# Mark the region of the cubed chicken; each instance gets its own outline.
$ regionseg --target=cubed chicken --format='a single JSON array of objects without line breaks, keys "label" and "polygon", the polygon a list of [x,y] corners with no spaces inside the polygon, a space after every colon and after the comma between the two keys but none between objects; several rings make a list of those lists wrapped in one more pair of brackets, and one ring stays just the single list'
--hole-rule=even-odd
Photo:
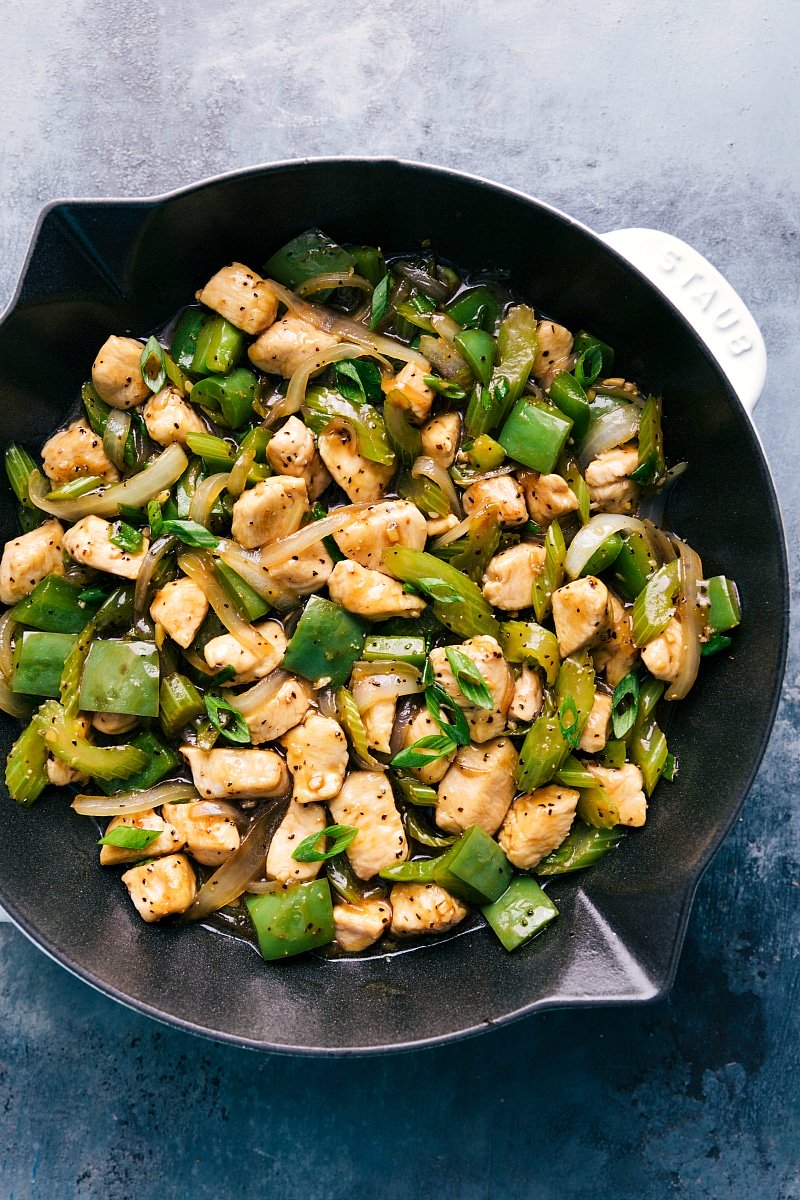
[{"label": "cubed chicken", "polygon": [[505,737],[479,745],[461,747],[439,785],[436,824],[446,832],[461,833],[472,825],[478,825],[492,836],[501,825],[514,796],[517,753],[511,741]]},{"label": "cubed chicken", "polygon": [[426,527],[428,538],[438,538],[458,525],[459,521],[455,514],[450,513],[439,517],[426,517]]},{"label": "cubed chicken", "polygon": [[379,940],[391,923],[392,911],[390,904],[378,897],[371,897],[355,903],[342,903],[334,906],[335,939],[340,948],[349,953],[357,953],[366,949]]},{"label": "cubed chicken", "polygon": [[150,606],[150,615],[176,643],[185,649],[189,647],[208,613],[208,603],[205,594],[199,586],[186,576],[166,584],[157,592]]},{"label": "cubed chicken", "polygon": [[612,696],[599,691],[595,693],[594,703],[579,742],[579,749],[586,753],[597,753],[604,748],[608,739],[611,720],[612,702]]},{"label": "cubed chicken", "polygon": [[382,868],[407,859],[409,848],[401,818],[395,804],[391,786],[385,774],[379,772],[357,771],[347,777],[339,793],[329,801],[329,809],[335,823],[356,827],[359,831],[346,850],[353,871],[359,879],[366,880],[376,875]]},{"label": "cubed chicken", "polygon": [[604,583],[593,575],[576,580],[556,590],[552,597],[553,618],[562,658],[595,644],[607,631],[608,592]]},{"label": "cubed chicken", "polygon": [[266,454],[273,471],[277,474],[305,478],[305,474],[316,456],[316,449],[312,432],[295,416],[290,416],[286,422],[274,433],[268,444]]},{"label": "cubed chicken", "polygon": [[[281,822],[271,840],[266,859],[266,878],[285,884],[306,882],[315,878],[323,865],[321,861],[311,862],[299,862],[292,858],[293,853],[304,839],[314,833],[320,833],[327,825],[325,807],[321,804],[299,804],[292,798]],[[321,840],[321,849],[325,848],[325,839]]]},{"label": "cubed chicken", "polygon": [[113,866],[142,859],[175,853],[183,848],[184,840],[178,830],[162,815],[157,814],[153,808],[133,815],[122,815],[114,817],[106,828],[104,836],[109,836],[116,828],[127,827],[137,830],[158,831],[158,836],[145,847],[139,850],[108,845],[101,845],[100,850],[100,866]]},{"label": "cubed chicken", "polygon": [[319,370],[324,365],[321,356],[342,340],[337,336],[320,330],[299,317],[288,315],[266,329],[249,348],[248,355],[253,365],[266,372],[280,375],[288,379],[302,366],[312,360],[319,360]]},{"label": "cubed chicken", "polygon": [[91,718],[91,724],[97,731],[110,736],[119,736],[132,730],[139,724],[139,718],[133,715],[112,713],[94,712]]},{"label": "cubed chicken", "polygon": [[274,322],[277,314],[278,302],[275,292],[263,278],[242,263],[234,262],[218,271],[196,294],[197,300],[220,315],[236,327],[251,335],[260,333]]},{"label": "cubed chicken", "polygon": [[289,787],[289,776],[284,760],[274,751],[258,749],[213,749],[205,752],[198,747],[183,745],[180,750],[191,769],[195,788],[202,797],[212,799],[273,797],[286,792]]},{"label": "cubed chicken", "polygon": [[514,685],[513,699],[509,708],[508,716],[516,721],[524,723],[532,721],[541,711],[543,705],[544,693],[541,677],[536,669],[528,665],[523,665]]},{"label": "cubed chicken", "polygon": [[508,611],[518,611],[531,606],[534,580],[544,566],[545,554],[543,546],[533,543],[521,542],[515,546],[510,547],[491,559],[483,577],[483,593],[486,599],[493,607]]},{"label": "cubed chicken", "polygon": [[425,602],[418,597],[405,592],[401,583],[376,570],[366,568],[352,560],[342,560],[334,566],[328,582],[330,598],[352,613],[377,621],[394,616],[418,617],[425,608]]},{"label": "cubed chicken", "polygon": [[559,519],[578,509],[578,499],[563,477],[558,474],[540,474],[534,471],[520,472],[520,481],[524,494],[530,518],[540,526],[545,527],[555,519]]},{"label": "cubed chicken", "polygon": [[172,825],[191,856],[201,864],[214,867],[221,865],[240,845],[240,836],[236,822],[229,816],[219,812],[208,811],[208,801],[186,803],[162,804],[162,817]]},{"label": "cubed chicken", "polygon": [[568,329],[552,321],[540,320],[537,324],[537,346],[532,371],[538,382],[545,388],[549,387],[555,373],[559,370],[568,368],[573,345],[572,335]]},{"label": "cubed chicken", "polygon": [[[404,726],[401,748],[406,749],[424,737],[441,736],[442,730],[430,714],[425,706],[421,706],[416,712],[408,724]],[[456,751],[454,750],[447,754],[433,759],[425,766],[414,768],[413,772],[422,783],[429,785],[434,785],[442,779],[455,757]]]},{"label": "cubed chicken", "polygon": [[329,800],[340,792],[346,773],[349,754],[346,738],[337,721],[313,712],[305,721],[285,734],[282,742],[286,748],[286,761],[293,780],[293,798],[297,803],[308,804]]},{"label": "cubed chicken", "polygon": [[452,670],[444,647],[435,648],[430,653],[430,661],[435,680],[464,712],[473,742],[482,743],[498,736],[505,728],[507,715],[514,693],[514,677],[496,640],[489,635],[479,635],[451,648],[460,652],[471,660],[491,693],[494,707],[487,709],[474,704],[465,696]]},{"label": "cubed chicken", "polygon": [[234,539],[244,548],[256,548],[283,538],[297,531],[309,510],[307,490],[303,479],[290,476],[273,476],[256,484],[252,489],[245,490],[233,505],[232,534]]},{"label": "cubed chicken", "polygon": [[318,439],[319,454],[333,479],[345,492],[352,502],[377,502],[384,496],[395,471],[395,465],[383,465],[367,459],[359,451],[357,437],[347,428],[332,424],[320,433]]},{"label": "cubed chicken", "polygon": [[82,518],[65,533],[63,539],[64,548],[76,562],[119,577],[133,580],[137,578],[149,547],[149,538],[144,533],[141,549],[134,553],[125,551],[111,541],[110,536],[113,530],[111,523],[97,516],[91,515]]},{"label": "cubed chicken", "polygon": [[0,602],[11,606],[31,593],[36,585],[49,574],[64,575],[62,551],[65,531],[58,520],[48,520],[38,527],[9,541],[5,545],[0,562]]},{"label": "cubed chicken", "polygon": [[140,341],[126,337],[110,336],[101,348],[92,366],[92,382],[98,394],[107,404],[119,409],[128,409],[140,404],[152,393],[144,380],[141,367],[141,356],[145,346]]},{"label": "cubed chicken", "polygon": [[623,514],[629,514],[634,511],[638,502],[640,491],[638,484],[629,478],[630,474],[638,468],[638,447],[634,444],[608,450],[602,453],[589,464],[585,472],[585,479],[589,489],[593,507],[600,511]]},{"label": "cubed chicken", "polygon": [[333,560],[322,542],[316,544],[273,565],[270,569],[270,575],[278,583],[286,585],[299,595],[306,595],[319,590],[327,583],[334,567]]},{"label": "cubed chicken", "polygon": [[461,415],[457,412],[450,412],[433,417],[421,429],[422,453],[446,469],[453,465],[459,445],[461,436]]},{"label": "cubed chicken", "polygon": [[70,767],[52,754],[48,754],[46,762],[46,771],[48,780],[53,786],[63,787],[71,785],[82,785],[88,783],[90,777],[83,772]]},{"label": "cubed chicken", "polygon": [[613,594],[609,592],[607,615],[608,635],[593,651],[595,669],[599,672],[605,672],[606,683],[613,688],[633,669],[639,656],[639,652],[633,640],[632,623],[630,613]]},{"label": "cubed chicken", "polygon": [[390,897],[392,909],[391,932],[398,936],[409,936],[442,933],[460,923],[468,914],[468,906],[444,888],[434,883],[401,883],[393,886]]},{"label": "cubed chicken", "polygon": [[429,414],[434,400],[434,391],[424,381],[424,375],[429,374],[429,368],[410,362],[401,369],[394,381],[393,387],[394,395],[407,410],[413,422],[420,424],[425,421]]},{"label": "cubed chicken", "polygon": [[277,621],[267,620],[254,626],[263,639],[262,653],[258,655],[244,645],[232,634],[225,634],[208,640],[203,651],[206,662],[215,671],[220,671],[229,666],[235,669],[234,683],[238,684],[255,681],[272,673],[282,660],[287,644],[287,639],[282,626]]},{"label": "cubed chicken", "polygon": [[51,482],[57,486],[85,476],[96,476],[108,482],[114,482],[120,479],[119,473],[104,451],[102,438],[95,433],[88,424],[79,420],[55,434],[43,445],[42,452],[44,471]]},{"label": "cubed chicken", "polygon": [[424,550],[427,534],[425,518],[413,504],[404,500],[392,500],[372,506],[345,527],[333,535],[340,550],[348,558],[367,568],[389,574],[382,562],[383,552],[390,547],[403,546],[418,550]]},{"label": "cubed chicken", "polygon": [[469,486],[461,496],[465,512],[469,514],[489,505],[493,505],[497,508],[500,521],[503,525],[512,526],[524,523],[528,520],[528,513],[524,497],[519,485],[513,476],[506,475],[479,481]]},{"label": "cubed chicken", "polygon": [[626,826],[639,827],[645,825],[647,806],[646,798],[643,789],[643,779],[641,771],[636,765],[629,763],[618,769],[599,766],[588,760],[585,764],[616,806],[619,814],[619,823]]},{"label": "cubed chicken", "polygon": [[394,726],[396,710],[396,701],[392,698],[377,701],[361,713],[368,745],[370,748],[386,754],[391,754],[391,738]]},{"label": "cubed chicken", "polygon": [[207,427],[193,407],[185,398],[179,389],[171,385],[166,385],[143,405],[142,414],[149,435],[156,443],[165,446],[175,443],[185,444],[188,434],[207,432]]},{"label": "cubed chicken", "polygon": [[253,744],[260,745],[278,739],[301,722],[308,710],[313,696],[313,690],[309,682],[290,675],[279,687],[275,693],[267,698],[252,711],[247,713],[246,719]]},{"label": "cubed chicken", "polygon": [[568,834],[573,823],[580,794],[577,790],[550,784],[516,798],[508,811],[498,837],[498,842],[512,864],[523,869],[533,868],[561,844]]},{"label": "cubed chicken", "polygon": [[677,617],[673,616],[662,633],[646,645],[641,651],[642,661],[652,675],[659,680],[672,681],[676,679],[680,671],[684,645],[684,635],[682,623]]},{"label": "cubed chicken", "polygon": [[197,891],[194,871],[188,858],[183,854],[172,854],[140,866],[135,866],[123,874],[121,878],[128,890],[132,902],[143,919],[149,923],[156,922],[167,916],[184,912],[192,905]]}]

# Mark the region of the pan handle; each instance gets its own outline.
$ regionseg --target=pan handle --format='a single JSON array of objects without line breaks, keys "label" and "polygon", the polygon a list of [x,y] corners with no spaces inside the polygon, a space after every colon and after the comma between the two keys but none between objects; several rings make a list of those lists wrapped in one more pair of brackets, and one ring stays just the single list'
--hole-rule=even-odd
[{"label": "pan handle", "polygon": [[714,266],[695,249],[674,235],[648,228],[628,228],[600,234],[601,238],[649,279],[678,309],[703,341],[726,375],[747,413],[751,416],[764,388],[767,364],[765,343],[756,321],[738,294]]}]

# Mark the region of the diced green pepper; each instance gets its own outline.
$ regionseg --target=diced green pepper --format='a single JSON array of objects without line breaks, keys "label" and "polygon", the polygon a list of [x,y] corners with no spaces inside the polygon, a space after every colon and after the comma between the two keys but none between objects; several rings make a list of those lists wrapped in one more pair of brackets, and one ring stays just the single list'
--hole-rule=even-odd
[{"label": "diced green pepper", "polygon": [[335,686],[345,684],[354,664],[361,656],[365,638],[364,626],[358,619],[331,601],[313,594],[308,601],[286,650],[282,664],[285,669],[313,681],[325,679]]},{"label": "diced green pepper", "polygon": [[80,597],[83,590],[81,586],[56,575],[48,575],[36,585],[30,594],[14,606],[10,615],[18,623],[44,632],[57,633],[78,633],[95,614],[99,606],[99,601],[82,601]]},{"label": "diced green pepper", "polygon": [[[276,251],[263,267],[264,276],[293,289],[307,280],[324,273],[346,272],[354,269],[356,264],[354,254],[333,241],[319,229],[313,228],[298,235]],[[318,292],[318,298],[324,301],[329,292]]]},{"label": "diced green pepper", "polygon": [[30,631],[25,631],[16,641],[13,658],[12,690],[17,693],[55,698],[59,697],[59,688],[65,662],[76,641],[76,636],[72,634]]},{"label": "diced green pepper", "polygon": [[524,663],[538,667],[544,672],[547,684],[551,686],[555,683],[560,663],[560,657],[557,637],[553,632],[533,622],[510,621],[502,623],[500,642],[507,660],[516,663]]},{"label": "diced green pepper", "polygon": [[234,367],[241,356],[244,348],[244,333],[219,315],[206,316],[198,336],[190,370],[203,376],[210,373],[227,374]]},{"label": "diced green pepper", "polygon": [[539,933],[559,914],[557,908],[535,880],[529,876],[519,875],[513,879],[504,893],[493,903],[482,908],[482,913],[506,950],[513,951]]},{"label": "diced green pepper", "polygon": [[473,442],[467,451],[469,459],[480,471],[488,471],[499,467],[505,461],[505,452],[502,446],[488,434],[480,434]]},{"label": "diced green pepper", "polygon": [[147,717],[157,717],[159,712],[159,664],[157,648],[153,643],[142,641],[131,642],[98,640],[92,643],[83,672],[80,691],[80,708],[85,711],[124,714]]},{"label": "diced green pepper", "polygon": [[222,377],[206,377],[195,384],[191,394],[191,400],[205,411],[219,424],[227,428],[238,429],[250,421],[253,415],[253,404],[258,383],[256,375],[250,370],[244,367],[239,367]]},{"label": "diced green pepper", "polygon": [[237,605],[240,610],[251,623],[264,616],[270,609],[269,603],[265,600],[231,568],[221,561],[216,561],[215,566],[215,571],[225,589]]},{"label": "diced green pepper", "polygon": [[558,875],[586,868],[593,865],[611,851],[616,848],[624,836],[624,830],[618,827],[612,829],[592,828],[578,823],[573,828],[563,843],[554,851],[539,863],[535,869],[537,874],[548,876]]},{"label": "diced green pepper", "polygon": [[142,791],[154,786],[179,765],[179,758],[170,747],[166,745],[151,731],[143,731],[132,738],[130,744],[135,752],[146,756],[146,763],[137,772],[126,779],[115,779],[111,781],[99,779],[97,781],[101,789],[109,795],[121,791]]},{"label": "diced green pepper", "polygon": [[602,373],[606,376],[613,366],[614,358],[614,351],[611,346],[585,331],[581,329],[574,338],[573,347],[574,353],[581,355],[596,348],[600,350],[602,358]]},{"label": "diced green pepper", "polygon": [[735,583],[724,576],[714,576],[707,581],[708,612],[707,619],[708,628],[712,633],[721,634],[739,625],[741,620],[741,608],[737,589]]},{"label": "diced green pepper", "polygon": [[368,460],[384,465],[392,465],[395,461],[395,454],[389,443],[383,418],[376,408],[368,404],[357,404],[349,400],[333,389],[319,385],[308,389],[306,396],[306,425],[315,433],[320,433],[335,419],[340,418],[348,423],[356,434],[359,452]]},{"label": "diced green pepper", "polygon": [[424,665],[427,654],[426,645],[424,637],[410,636],[388,636],[374,635],[366,638],[362,656],[365,661],[375,661],[392,660],[410,664],[419,667]]},{"label": "diced green pepper", "polygon": [[201,308],[188,308],[182,314],[177,324],[170,343],[169,352],[171,357],[178,367],[185,371],[192,371],[192,365],[196,351],[198,337],[207,319],[206,315]]},{"label": "diced green pepper", "polygon": [[622,549],[623,541],[618,532],[609,536],[592,554],[580,573],[583,577],[587,576],[598,575],[614,563]]},{"label": "diced green pepper", "polygon": [[648,578],[656,568],[656,563],[651,554],[644,534],[637,530],[630,530],[623,535],[621,548],[614,562],[613,578],[616,585],[627,599],[633,601],[645,588]]},{"label": "diced green pepper", "polygon": [[492,334],[496,325],[500,310],[497,298],[489,288],[484,285],[480,285],[462,292],[445,306],[445,313],[465,329],[483,329]]},{"label": "diced green pepper", "polygon": [[564,370],[555,375],[550,388],[550,396],[554,405],[572,421],[573,432],[577,441],[582,440],[589,426],[590,420],[590,406],[588,398],[582,386],[572,375]]},{"label": "diced green pepper", "polygon": [[381,877],[394,882],[435,882],[469,903],[486,904],[496,900],[506,889],[513,873],[511,865],[496,841],[478,826],[470,826],[447,852],[437,858],[396,864],[385,868],[380,873]]},{"label": "diced green pepper", "polygon": [[575,655],[563,660],[556,681],[556,700],[558,707],[555,713],[544,713],[534,721],[526,736],[520,751],[517,778],[520,790],[531,791],[549,782],[564,763],[577,744],[593,707],[595,675],[589,655]]},{"label": "diced green pepper", "polygon": [[166,736],[172,738],[177,736],[183,727],[194,720],[205,712],[205,705],[203,699],[195,686],[186,676],[176,673],[162,678],[160,688],[160,722]]},{"label": "diced green pepper", "polygon": [[379,248],[371,246],[346,245],[343,249],[352,256],[356,273],[369,281],[375,287],[386,274],[386,266],[384,256]]},{"label": "diced green pepper", "polygon": [[478,380],[485,385],[489,384],[494,364],[495,352],[496,347],[494,338],[488,333],[481,329],[469,329],[457,334],[454,339],[454,345],[461,354]]},{"label": "diced green pepper", "polygon": [[572,427],[572,421],[556,408],[529,396],[523,396],[518,400],[498,435],[498,440],[510,458],[544,474],[552,472],[563,450]]},{"label": "diced green pepper", "polygon": [[317,879],[271,893],[246,897],[246,903],[256,934],[262,956],[268,961],[291,957],[331,942],[334,937],[333,909],[330,888],[327,879]]}]

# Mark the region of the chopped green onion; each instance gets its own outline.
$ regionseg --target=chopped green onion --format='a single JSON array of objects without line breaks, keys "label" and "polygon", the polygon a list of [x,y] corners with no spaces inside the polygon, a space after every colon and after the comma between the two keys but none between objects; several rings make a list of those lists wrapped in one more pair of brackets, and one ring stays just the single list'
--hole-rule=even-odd
[{"label": "chopped green onion", "polygon": [[598,342],[588,346],[580,353],[573,369],[574,377],[582,388],[586,389],[595,383],[603,369],[603,352]]},{"label": "chopped green onion", "polygon": [[495,706],[494,698],[483,675],[471,658],[463,652],[454,647],[447,646],[445,650],[446,657],[459,687],[462,693],[471,704],[489,711],[493,711]]},{"label": "chopped green onion", "polygon": [[558,711],[559,725],[561,733],[566,743],[572,748],[576,748],[580,739],[580,719],[575,700],[570,696],[566,696],[562,701]]},{"label": "chopped green onion", "polygon": [[636,674],[632,672],[627,675],[617,684],[613,693],[611,719],[614,739],[623,739],[633,726],[637,718],[639,695],[639,682]]},{"label": "chopped green onion", "polygon": [[[291,857],[296,861],[306,863],[325,861],[345,851],[358,834],[359,830],[352,826],[333,824],[317,833],[313,833],[302,840],[293,852]],[[316,848],[321,838],[335,838],[333,843],[326,851],[320,851]]]},{"label": "chopped green onion", "polygon": [[141,551],[143,544],[143,535],[142,531],[123,521],[114,521],[109,536],[109,541],[126,553],[136,554]]},{"label": "chopped green onion", "polygon": [[359,404],[380,402],[383,398],[380,371],[375,363],[366,358],[359,359],[345,359],[334,364],[333,371],[336,388],[345,398]]},{"label": "chopped green onion", "polygon": [[161,836],[162,831],[157,829],[149,829],[120,825],[111,830],[98,840],[98,845],[108,846],[137,851],[145,849]]},{"label": "chopped green onion", "polygon": [[370,330],[374,330],[384,319],[388,310],[389,298],[390,277],[388,272],[374,288],[371,299],[370,319],[369,326]]},{"label": "chopped green onion", "polygon": [[396,754],[391,762],[392,767],[411,769],[424,767],[437,760],[448,755],[457,748],[457,744],[449,737],[444,735],[429,735],[415,742],[409,747]]},{"label": "chopped green onion", "polygon": [[[425,695],[426,706],[430,714],[440,727],[443,733],[455,743],[461,746],[470,745],[470,733],[468,724],[462,711],[451,697],[439,685],[431,684],[426,688]],[[449,721],[443,716],[442,709],[453,714],[453,722]]]},{"label": "chopped green onion", "polygon": [[206,693],[204,697],[205,707],[209,721],[221,736],[231,742],[238,744],[251,744],[250,730],[245,719],[240,712],[222,697],[213,693]]},{"label": "chopped green onion", "polygon": [[715,634],[705,643],[701,644],[700,651],[701,656],[708,657],[715,655],[728,648],[732,643],[732,639],[726,635],[720,634]]},{"label": "chopped green onion", "polygon": [[441,378],[437,376],[425,374],[423,378],[424,383],[433,390],[448,399],[458,402],[464,400],[467,394],[464,388],[453,382]]},{"label": "chopped green onion", "polygon": [[192,547],[215,548],[218,544],[218,538],[202,525],[192,520],[176,520],[163,520],[159,532],[159,536],[174,535],[185,544]]},{"label": "chopped green onion", "polygon": [[141,374],[146,385],[153,393],[157,393],[165,385],[167,372],[165,358],[163,349],[155,337],[151,336],[145,345],[141,355]]}]

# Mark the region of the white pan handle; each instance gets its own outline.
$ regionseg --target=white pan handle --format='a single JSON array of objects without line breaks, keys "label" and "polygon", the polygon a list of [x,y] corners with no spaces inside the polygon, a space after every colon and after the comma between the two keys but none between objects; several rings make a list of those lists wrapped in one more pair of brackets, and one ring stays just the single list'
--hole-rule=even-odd
[{"label": "white pan handle", "polygon": [[764,387],[767,365],[766,349],[760,329],[742,299],[714,266],[690,245],[670,234],[648,228],[629,228],[601,234],[601,238],[641,272],[677,307],[709,349],[728,378],[747,413],[751,416]]}]

